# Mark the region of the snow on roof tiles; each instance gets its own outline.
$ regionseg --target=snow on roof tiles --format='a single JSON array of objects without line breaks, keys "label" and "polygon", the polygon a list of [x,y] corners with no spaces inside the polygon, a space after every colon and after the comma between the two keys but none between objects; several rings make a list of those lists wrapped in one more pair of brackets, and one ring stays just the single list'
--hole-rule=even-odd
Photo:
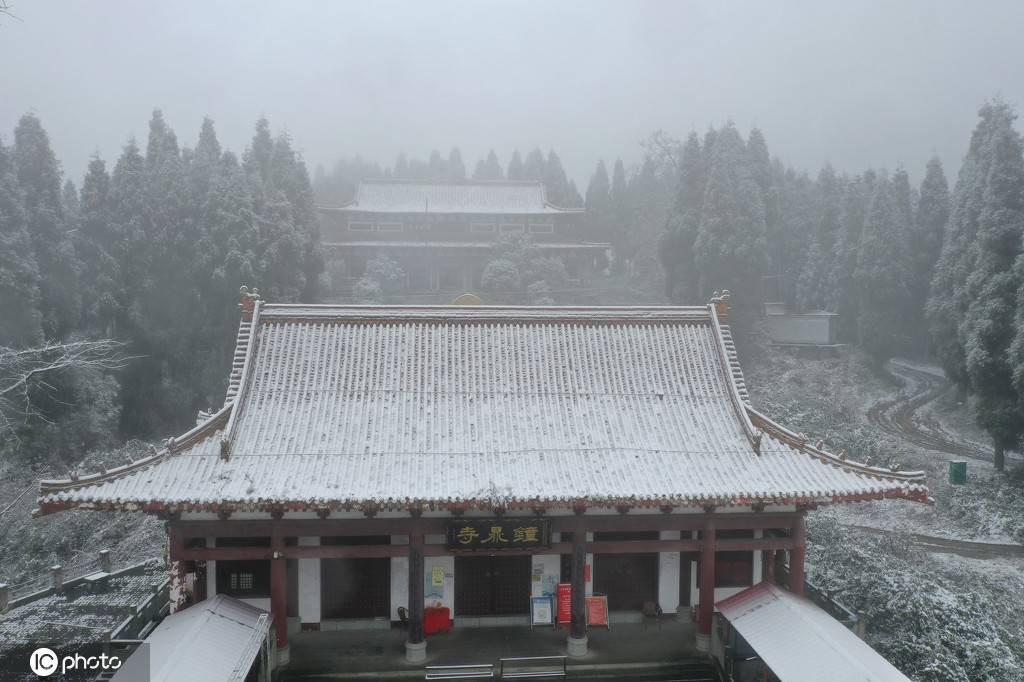
[{"label": "snow on roof tiles", "polygon": [[907,678],[852,632],[808,599],[794,595],[768,582],[763,582],[715,604],[718,610],[757,653],[777,677],[788,682],[817,682],[824,679],[833,682],[910,682]]},{"label": "snow on roof tiles", "polygon": [[360,182],[354,201],[341,210],[380,213],[453,213],[525,215],[538,214],[579,213],[580,209],[563,209],[547,203],[543,186],[540,182],[425,181],[405,180],[371,180]]},{"label": "snow on roof tiles", "polygon": [[42,482],[43,511],[72,506],[211,508],[222,504],[261,508],[285,504],[294,507],[522,506],[567,503],[685,505],[821,502],[889,497],[928,498],[922,473],[898,473],[848,462],[813,446],[750,408],[729,333],[711,307],[598,308],[260,305],[255,314],[246,372],[237,378],[236,395],[222,411],[148,460],[77,481]]}]

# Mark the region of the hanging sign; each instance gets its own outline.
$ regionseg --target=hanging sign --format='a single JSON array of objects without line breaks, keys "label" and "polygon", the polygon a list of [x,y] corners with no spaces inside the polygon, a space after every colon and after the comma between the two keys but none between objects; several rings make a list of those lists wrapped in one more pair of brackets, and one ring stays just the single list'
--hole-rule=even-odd
[{"label": "hanging sign", "polygon": [[499,519],[460,519],[446,523],[446,548],[450,550],[465,550],[492,551],[530,549],[541,549],[550,547],[550,523],[548,519],[530,518],[501,518]]},{"label": "hanging sign", "polygon": [[531,629],[536,625],[555,625],[554,615],[551,596],[542,596],[538,597],[531,597],[531,607],[530,611],[531,617]]},{"label": "hanging sign", "polygon": [[572,588],[571,583],[559,583],[557,587],[557,621],[559,625],[567,625],[571,623],[572,617],[572,601],[571,597],[572,593]]},{"label": "hanging sign", "polygon": [[586,598],[586,603],[587,625],[602,626],[610,628],[608,616],[607,596],[592,596]]}]

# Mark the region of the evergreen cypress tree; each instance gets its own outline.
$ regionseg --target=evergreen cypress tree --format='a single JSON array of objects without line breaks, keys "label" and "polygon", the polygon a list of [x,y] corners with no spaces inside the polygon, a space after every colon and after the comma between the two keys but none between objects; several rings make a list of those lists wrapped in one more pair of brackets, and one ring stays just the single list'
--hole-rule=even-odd
[{"label": "evergreen cypress tree", "polygon": [[61,191],[60,168],[51,148],[49,138],[38,118],[32,114],[22,116],[16,128],[13,153],[15,171],[23,199],[28,232],[32,243],[39,274],[40,310],[44,334],[50,339],[63,339],[72,331],[78,320],[80,305],[77,265],[73,248],[68,234]]},{"label": "evergreen cypress tree", "polygon": [[546,170],[546,161],[544,156],[539,148],[536,148],[528,154],[523,165],[523,179],[531,181],[543,181]]},{"label": "evergreen cypress tree", "polygon": [[858,333],[861,346],[879,367],[905,347],[908,332],[906,315],[910,300],[908,258],[903,221],[904,217],[893,181],[884,175],[877,180],[861,237],[855,274],[859,292]]},{"label": "evergreen cypress tree", "polygon": [[1013,379],[1022,375],[1021,365],[1013,366],[1011,358],[1019,355],[1019,345],[1011,351],[1011,346],[1020,332],[1015,326],[1018,292],[1024,289],[1024,268],[1013,266],[1022,255],[1022,239],[1024,235],[1024,149],[1020,135],[1012,126],[1017,114],[1004,102],[993,102],[981,116],[990,119],[989,134],[981,152],[988,172],[980,180],[981,187],[973,267],[966,280],[967,311],[959,330],[970,389],[978,398],[978,422],[992,437],[995,454],[994,465],[1001,472],[1005,466],[1005,451],[1018,446],[1024,433],[1024,409]]},{"label": "evergreen cypress tree", "polygon": [[628,186],[624,165],[621,159],[617,159],[613,167],[612,179],[609,192],[609,222],[611,226],[611,239],[616,252],[616,263],[624,263],[624,259],[632,258],[636,249],[636,235],[631,221],[632,211]]},{"label": "evergreen cypress tree", "polygon": [[743,323],[751,319],[761,302],[762,276],[766,262],[765,212],[761,192],[751,173],[745,144],[733,124],[729,123],[715,133],[712,144],[711,161],[703,201],[699,230],[694,244],[696,269],[699,275],[698,286],[701,299],[706,298],[714,290],[729,289],[737,308],[737,322]]},{"label": "evergreen cypress tree", "polygon": [[817,181],[813,189],[815,202],[814,209],[814,223],[810,238],[810,245],[803,260],[803,267],[797,282],[797,303],[802,310],[822,310],[828,307],[833,298],[830,289],[832,282],[831,274],[837,266],[836,247],[840,232],[839,219],[842,188],[839,179],[830,165],[826,165],[819,174]]},{"label": "evergreen cypress tree", "polygon": [[455,180],[464,180],[466,177],[466,169],[460,151],[457,147],[452,147],[447,162],[447,169],[448,179]]},{"label": "evergreen cypress tree", "polygon": [[610,182],[604,161],[600,159],[588,185],[585,200],[586,217],[592,234],[602,241],[610,241],[611,237]]},{"label": "evergreen cypress tree", "polygon": [[113,229],[113,218],[110,202],[111,179],[101,158],[94,156],[90,163],[83,183],[80,197],[81,217],[75,245],[82,271],[80,279],[83,299],[82,320],[86,328],[108,337],[117,337],[116,324],[118,319],[123,316],[126,296],[121,275],[121,265],[112,254],[117,236]]},{"label": "evergreen cypress tree", "polygon": [[478,162],[473,175],[473,180],[494,181],[499,181],[504,179],[504,172],[495,152],[492,148],[484,160]]},{"label": "evergreen cypress tree", "polygon": [[570,180],[567,192],[566,204],[563,206],[566,208],[583,208],[584,200],[577,187],[574,180]]},{"label": "evergreen cypress tree", "polygon": [[927,348],[929,339],[925,314],[931,279],[941,251],[943,236],[950,212],[950,196],[948,184],[940,160],[934,156],[927,164],[926,173],[919,191],[918,207],[911,235],[911,256],[913,260],[913,276],[912,287],[915,335],[919,347]]},{"label": "evergreen cypress tree", "polygon": [[396,159],[392,174],[394,178],[403,179],[410,177],[408,158],[405,153],[400,153]]},{"label": "evergreen cypress tree", "polygon": [[556,206],[565,207],[568,199],[569,189],[568,180],[559,158],[552,148],[548,154],[545,164],[545,170],[543,180],[548,201]]},{"label": "evergreen cypress tree", "polygon": [[22,194],[19,187],[10,149],[0,143],[0,346],[20,348],[39,344],[43,340],[42,319],[38,307],[40,302],[39,271],[28,230]]},{"label": "evergreen cypress tree", "polygon": [[506,174],[507,179],[511,181],[520,181],[524,179],[524,168],[521,156],[518,150],[515,150],[509,162]]},{"label": "evergreen cypress tree", "polygon": [[659,243],[658,252],[665,274],[665,296],[673,303],[683,302],[698,303],[698,279],[694,253],[694,246],[699,228],[706,184],[706,168],[700,140],[696,133],[691,133],[683,146],[679,163],[679,179],[673,207]]}]

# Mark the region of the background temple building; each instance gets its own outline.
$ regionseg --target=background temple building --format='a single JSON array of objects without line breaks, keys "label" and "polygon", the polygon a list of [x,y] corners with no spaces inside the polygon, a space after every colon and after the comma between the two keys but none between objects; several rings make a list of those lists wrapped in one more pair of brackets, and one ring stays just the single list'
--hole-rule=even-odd
[{"label": "background temple building", "polygon": [[587,234],[583,209],[561,208],[548,203],[541,182],[487,181],[365,180],[359,184],[354,201],[341,207],[320,207],[322,241],[328,252],[336,292],[345,293],[364,272],[366,261],[382,253],[398,262],[407,277],[405,289],[412,292],[439,292],[458,293],[478,289],[485,262],[491,257],[494,244],[504,235],[523,234],[545,254],[562,257],[571,280],[577,280],[596,267],[603,267],[606,250],[611,247]]},{"label": "background temple building", "polygon": [[667,613],[696,611],[698,649],[708,649],[714,603],[762,580],[775,580],[777,567],[787,563],[789,588],[799,595],[804,589],[805,514],[816,505],[888,498],[929,499],[923,475],[856,463],[776,423],[750,405],[729,329],[727,295],[696,307],[569,308],[556,307],[275,305],[246,294],[237,344],[239,359],[222,409],[148,458],[101,473],[41,483],[41,513],[73,508],[139,511],[167,518],[177,606],[223,593],[271,611],[280,655],[286,660],[290,633],[338,627],[349,619],[408,619],[407,656],[423,660],[425,604],[446,607],[455,624],[526,623],[530,598],[571,583],[570,656],[587,652],[585,596],[603,592],[614,615],[641,612],[651,602]]}]

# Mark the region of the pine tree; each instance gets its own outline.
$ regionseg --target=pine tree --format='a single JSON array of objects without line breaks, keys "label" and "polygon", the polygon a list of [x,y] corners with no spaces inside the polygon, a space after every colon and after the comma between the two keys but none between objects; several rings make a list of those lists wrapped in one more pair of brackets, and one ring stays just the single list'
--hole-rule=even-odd
[{"label": "pine tree", "polygon": [[77,278],[78,274],[74,250],[68,235],[61,190],[60,168],[51,148],[49,138],[38,118],[32,114],[25,114],[15,128],[14,151],[14,164],[18,185],[22,193],[27,226],[39,272],[40,310],[44,334],[49,338],[64,339],[73,329],[78,320],[80,301]]},{"label": "pine tree", "polygon": [[0,144],[0,346],[22,348],[39,344],[43,340],[42,320],[38,307],[40,302],[39,273],[28,229],[22,194],[18,185],[11,150]]},{"label": "pine tree", "polygon": [[617,159],[614,165],[609,193],[609,222],[611,226],[611,239],[616,252],[616,263],[625,264],[625,260],[632,258],[636,249],[636,236],[631,219],[632,215],[628,185],[624,165],[621,159]]},{"label": "pine tree", "polygon": [[908,332],[906,314],[909,307],[909,276],[904,217],[893,181],[884,175],[875,182],[873,194],[861,236],[855,275],[859,291],[858,334],[861,346],[879,367],[905,347]]},{"label": "pine tree", "polygon": [[574,180],[570,180],[567,192],[566,204],[563,206],[566,208],[582,208],[584,204],[584,200],[578,189]]},{"label": "pine tree", "polygon": [[544,156],[539,148],[536,148],[528,154],[523,165],[523,179],[531,181],[543,181],[546,171],[546,161]]},{"label": "pine tree", "polygon": [[433,150],[430,155],[428,160],[429,176],[432,180],[438,180],[445,179],[448,175],[447,163],[438,150]]},{"label": "pine tree", "polygon": [[766,246],[764,205],[760,190],[751,173],[745,144],[733,124],[729,123],[715,133],[712,144],[711,159],[703,201],[699,230],[694,245],[696,269],[699,275],[698,286],[701,298],[706,298],[714,290],[729,289],[737,310],[736,320],[741,324],[750,320],[761,302],[762,276],[766,262]]},{"label": "pine tree", "polygon": [[71,179],[67,179],[63,185],[62,196],[62,202],[65,214],[65,220],[68,231],[77,229],[80,211],[80,202],[77,188]]},{"label": "pine tree", "polygon": [[979,216],[985,203],[985,193],[993,159],[991,144],[999,129],[1009,126],[1014,114],[1005,103],[993,102],[982,107],[979,113],[981,119],[972,134],[968,151],[960,170],[953,197],[950,216],[932,281],[927,310],[933,349],[951,380],[965,388],[969,386],[964,337],[961,333],[961,323],[973,301],[967,286],[968,278],[974,270],[978,255]]},{"label": "pine tree", "polygon": [[466,177],[466,169],[460,151],[457,147],[453,147],[450,152],[447,162],[447,177],[451,180],[464,180]]},{"label": "pine tree", "polygon": [[511,181],[520,181],[524,179],[524,168],[521,156],[518,150],[515,150],[509,163],[506,174],[507,179]]},{"label": "pine tree", "polygon": [[593,237],[602,241],[610,241],[611,236],[611,225],[610,182],[604,161],[600,159],[588,185],[585,200],[586,217]]},{"label": "pine tree", "polygon": [[696,133],[691,133],[682,148],[679,164],[679,179],[673,206],[658,248],[660,258],[665,274],[665,296],[673,303],[683,302],[698,303],[698,278],[694,254],[694,245],[699,230],[706,183],[706,168],[700,140]]},{"label": "pine tree", "polygon": [[75,241],[76,252],[82,269],[80,278],[83,302],[82,311],[82,321],[85,327],[104,336],[117,337],[116,322],[123,316],[126,300],[120,264],[112,254],[117,236],[113,229],[113,216],[111,212],[111,179],[101,158],[94,156],[90,163],[83,183],[80,197],[81,219]]},{"label": "pine tree", "polygon": [[565,207],[569,197],[569,187],[568,180],[559,157],[553,150],[549,150],[548,156],[545,163],[545,169],[542,181],[544,185],[548,202],[556,206]]},{"label": "pine tree", "polygon": [[919,192],[918,207],[911,235],[911,255],[913,260],[912,283],[913,308],[918,346],[927,348],[928,336],[925,314],[931,279],[941,252],[943,236],[950,213],[950,196],[948,184],[940,160],[934,156],[927,164],[926,173]]},{"label": "pine tree", "polygon": [[400,153],[396,159],[392,174],[394,178],[402,179],[410,177],[408,158],[405,153]]},{"label": "pine tree", "polygon": [[476,166],[473,177],[474,180],[493,181],[499,181],[504,179],[504,172],[500,163],[493,149],[489,151],[485,160],[480,160]]},{"label": "pine tree", "polygon": [[992,436],[995,455],[994,464],[1001,472],[1005,466],[1005,450],[1018,446],[1024,433],[1024,409],[1013,380],[1024,375],[1021,364],[1014,365],[1011,358],[1019,357],[1019,345],[1010,350],[1020,332],[1014,325],[1019,290],[1024,290],[1024,269],[1014,264],[1022,255],[1022,239],[1024,235],[1024,149],[1021,137],[1013,127],[1016,114],[1009,105],[995,101],[982,109],[982,117],[987,120],[987,139],[979,151],[988,170],[979,180],[981,204],[977,208],[973,266],[966,280],[967,311],[958,328],[970,389],[978,398],[978,422]]},{"label": "pine tree", "polygon": [[839,220],[842,189],[840,180],[830,165],[826,165],[819,174],[817,181],[813,189],[814,199],[814,224],[810,236],[810,244],[803,261],[803,267],[797,282],[797,299],[798,307],[803,310],[822,310],[828,307],[833,298],[830,289],[832,279],[831,274],[837,266],[836,246],[839,238],[840,229]]}]

